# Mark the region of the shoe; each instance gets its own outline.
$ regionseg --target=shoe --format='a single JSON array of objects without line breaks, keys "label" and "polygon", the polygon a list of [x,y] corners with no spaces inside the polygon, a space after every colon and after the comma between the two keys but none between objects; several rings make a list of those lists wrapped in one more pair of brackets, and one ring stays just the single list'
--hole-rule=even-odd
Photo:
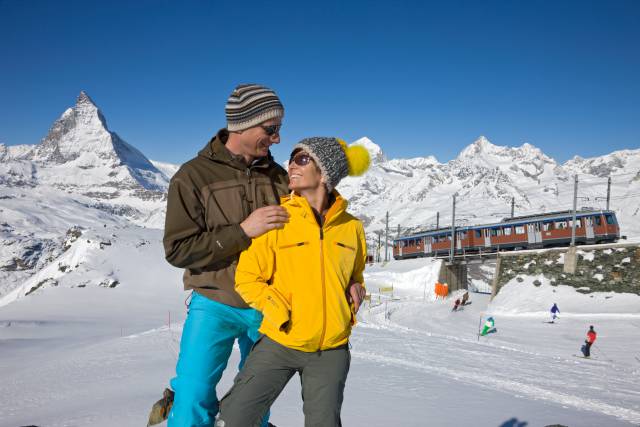
[{"label": "shoe", "polygon": [[150,413],[148,422],[147,427],[157,424],[161,423],[167,419],[172,407],[175,393],[170,388],[166,388],[163,393],[163,397],[159,400],[153,405]]}]

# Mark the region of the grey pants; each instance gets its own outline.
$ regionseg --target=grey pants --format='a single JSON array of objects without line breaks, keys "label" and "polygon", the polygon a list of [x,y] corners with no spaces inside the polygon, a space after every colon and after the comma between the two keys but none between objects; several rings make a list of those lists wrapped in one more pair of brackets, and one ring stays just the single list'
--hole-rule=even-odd
[{"label": "grey pants", "polygon": [[263,417],[294,374],[298,371],[301,379],[303,406],[306,427],[332,427],[341,426],[340,414],[345,384],[350,364],[350,353],[347,345],[334,349],[310,353],[291,349],[280,344],[264,336],[255,345],[248,357],[243,368],[235,378],[233,386],[220,402],[220,412],[216,427],[259,427]]}]

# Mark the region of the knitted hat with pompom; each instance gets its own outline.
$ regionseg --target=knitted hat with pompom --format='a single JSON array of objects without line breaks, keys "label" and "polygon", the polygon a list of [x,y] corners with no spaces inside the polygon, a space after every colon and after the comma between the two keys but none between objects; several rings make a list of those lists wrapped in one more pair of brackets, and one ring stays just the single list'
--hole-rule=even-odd
[{"label": "knitted hat with pompom", "polygon": [[369,167],[370,163],[370,157],[368,151],[363,146],[357,145],[348,146],[342,139],[331,137],[311,137],[302,140],[294,146],[293,152],[303,150],[311,156],[321,171],[323,181],[327,187],[328,191],[332,191],[345,176],[359,176],[365,173]]}]

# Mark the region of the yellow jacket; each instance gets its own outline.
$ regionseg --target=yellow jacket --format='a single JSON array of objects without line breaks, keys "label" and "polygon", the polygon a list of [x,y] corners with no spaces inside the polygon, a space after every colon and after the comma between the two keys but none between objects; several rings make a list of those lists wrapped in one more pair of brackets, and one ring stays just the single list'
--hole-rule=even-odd
[{"label": "yellow jacket", "polygon": [[347,201],[334,191],[335,201],[327,212],[323,227],[319,226],[306,199],[295,195],[282,197],[282,205],[290,214],[289,222],[281,229],[273,230],[253,240],[251,246],[241,254],[236,273],[236,290],[250,306],[262,312],[264,316],[260,332],[283,345],[293,349],[310,352],[334,348],[347,343],[355,317],[346,297],[346,289],[351,279],[364,284],[363,273],[366,260],[366,242],[362,223],[346,211]]}]

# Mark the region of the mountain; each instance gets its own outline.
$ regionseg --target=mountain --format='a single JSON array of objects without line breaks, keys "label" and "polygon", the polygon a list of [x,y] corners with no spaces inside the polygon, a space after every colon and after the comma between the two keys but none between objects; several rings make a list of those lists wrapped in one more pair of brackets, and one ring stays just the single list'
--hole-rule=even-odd
[{"label": "mountain", "polygon": [[[163,227],[169,176],[175,172],[178,166],[158,163],[158,167],[138,150],[109,129],[104,115],[85,92],[81,92],[74,106],[65,110],[38,145],[0,146],[0,297],[23,287],[26,293],[33,288],[56,286],[59,281],[49,271],[66,274],[82,263],[76,255],[69,266],[61,261],[81,234],[101,236],[87,239],[93,242],[107,242],[111,236],[104,230],[125,229],[124,235],[135,233],[138,226],[158,229]],[[37,274],[45,274],[44,282],[29,285],[29,279],[40,281]],[[89,252],[95,249],[90,243]]]},{"label": "mountain", "polygon": [[517,147],[503,147],[494,145],[486,137],[482,136],[465,148],[455,159],[442,164],[432,157],[387,160],[379,146],[364,137],[364,144],[374,160],[369,171],[363,177],[348,177],[341,182],[337,189],[350,201],[350,209],[365,222],[371,242],[375,240],[373,232],[384,230],[387,210],[391,236],[436,226],[439,217],[439,226],[450,226],[453,194],[457,193],[456,210],[456,224],[461,225],[495,222],[510,215],[511,200],[515,201],[515,215],[571,209],[573,202],[573,175],[579,175],[578,194],[579,207],[605,208],[608,176],[612,176],[611,207],[617,211],[623,234],[633,238],[640,237],[640,150],[623,150],[592,159],[575,158],[563,164],[559,164],[536,147],[527,143]]},{"label": "mountain", "polygon": [[[153,161],[108,128],[105,116],[86,93],[81,92],[74,106],[64,112],[38,145],[0,146],[0,306],[51,287],[109,286],[128,286],[121,282],[118,253],[131,251],[159,263],[143,266],[146,270],[166,267],[161,244],[168,184],[178,165]],[[495,222],[509,216],[513,199],[516,215],[571,209],[573,198],[573,175],[579,175],[579,207],[604,208],[607,189],[607,178],[611,175],[611,208],[616,210],[623,234],[635,239],[640,238],[640,150],[624,150],[591,159],[576,157],[561,165],[531,144],[509,147],[496,146],[482,135],[450,161],[442,163],[432,156],[403,159],[388,159],[382,148],[366,136],[352,143],[366,147],[373,159],[369,171],[363,176],[345,178],[337,188],[349,201],[349,210],[364,221],[372,252],[377,233],[385,229],[385,217],[389,213],[390,237],[437,226],[450,226],[453,197],[456,193],[456,224],[461,225]]]}]

